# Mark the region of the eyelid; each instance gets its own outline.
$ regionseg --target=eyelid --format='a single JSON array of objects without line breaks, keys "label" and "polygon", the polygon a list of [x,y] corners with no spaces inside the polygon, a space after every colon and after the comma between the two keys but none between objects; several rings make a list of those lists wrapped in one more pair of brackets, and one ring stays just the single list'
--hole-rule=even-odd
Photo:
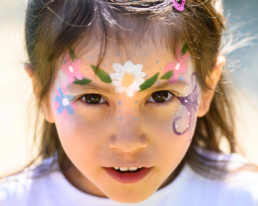
[{"label": "eyelid", "polygon": [[[148,98],[146,101],[146,103],[152,103],[160,105],[164,104],[163,105],[170,102],[170,101],[173,97],[177,97],[178,96],[174,95],[174,93],[168,90],[160,90],[153,92]],[[152,95],[155,93],[160,91],[165,91],[167,92],[171,95],[170,99],[168,95],[168,97],[169,99],[163,102],[156,102],[155,100],[153,101],[148,101],[151,97],[153,100]]]},{"label": "eyelid", "polygon": [[85,94],[79,95],[72,101],[75,102],[79,100],[81,100],[85,103],[90,105],[94,105],[94,104],[87,103],[86,101],[82,100],[82,98],[86,95],[95,94],[100,95],[103,100],[105,100],[105,102],[100,102],[96,104],[95,105],[99,104],[108,103],[107,99],[106,101],[107,98],[102,95],[98,93],[87,93]]}]

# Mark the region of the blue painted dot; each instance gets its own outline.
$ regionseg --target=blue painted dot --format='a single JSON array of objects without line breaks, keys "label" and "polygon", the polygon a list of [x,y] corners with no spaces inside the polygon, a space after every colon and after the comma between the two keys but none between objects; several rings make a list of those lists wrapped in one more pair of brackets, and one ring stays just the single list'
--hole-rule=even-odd
[{"label": "blue painted dot", "polygon": [[156,61],[156,63],[159,63],[159,61]]},{"label": "blue painted dot", "polygon": [[66,61],[63,61],[63,64],[66,64]]},{"label": "blue painted dot", "polygon": [[106,55],[104,51],[103,54],[104,57]]},{"label": "blue painted dot", "polygon": [[118,105],[120,106],[121,105],[121,101],[118,101]]},{"label": "blue painted dot", "polygon": [[118,52],[117,54],[118,58],[120,55]]},{"label": "blue painted dot", "polygon": [[150,67],[147,68],[150,69]]},{"label": "blue painted dot", "polygon": [[162,68],[159,69],[162,70]]},{"label": "blue painted dot", "polygon": [[148,55],[145,53],[144,56],[145,57]]},{"label": "blue painted dot", "polygon": [[121,111],[122,110],[119,110],[119,114]]},{"label": "blue painted dot", "polygon": [[106,64],[103,65],[106,66]]},{"label": "blue painted dot", "polygon": [[144,77],[147,78],[147,75]]},{"label": "blue painted dot", "polygon": [[137,101],[134,103],[137,104],[139,102]]},{"label": "blue painted dot", "polygon": [[135,112],[136,114],[136,109]]},{"label": "blue painted dot", "polygon": [[190,56],[190,59],[192,59],[192,56]]},{"label": "blue painted dot", "polygon": [[183,77],[180,77],[179,80],[182,81],[183,81]]},{"label": "blue painted dot", "polygon": [[96,85],[96,83],[93,84]]},{"label": "blue painted dot", "polygon": [[120,120],[122,120],[122,117],[119,117]]},{"label": "blue painted dot", "polygon": [[159,84],[159,81],[157,81],[157,84]]},{"label": "blue painted dot", "polygon": [[93,60],[92,56],[90,56],[90,60]]},{"label": "blue painted dot", "polygon": [[137,118],[135,118],[135,121],[137,121]]}]

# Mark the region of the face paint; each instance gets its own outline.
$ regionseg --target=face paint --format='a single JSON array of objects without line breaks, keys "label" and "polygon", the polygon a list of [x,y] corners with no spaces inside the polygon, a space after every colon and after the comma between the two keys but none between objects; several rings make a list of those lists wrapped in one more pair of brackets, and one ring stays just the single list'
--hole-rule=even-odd
[{"label": "face paint", "polygon": [[[113,69],[117,72],[109,74],[101,68],[96,68],[96,66],[92,65],[91,66],[92,69],[102,82],[111,84],[116,87],[115,90],[117,93],[121,93],[126,92],[128,97],[134,96],[134,92],[143,91],[149,88],[155,84],[155,83],[159,84],[158,78],[160,73],[156,73],[155,75],[148,79],[144,80],[143,77],[147,78],[146,73],[142,71],[144,65],[140,64],[134,65],[132,61],[128,60],[130,61],[125,62],[124,66],[120,64],[116,63],[113,64]],[[167,63],[164,69],[166,73],[159,79],[164,80],[168,80],[171,84],[176,82],[178,80],[182,81],[182,77],[178,78],[179,73],[185,73],[187,69],[186,63],[189,58],[189,53],[187,53],[188,47],[186,43],[182,49],[178,48],[176,54],[176,63]],[[66,55],[63,67],[62,70],[64,73],[68,73],[68,82],[81,85],[85,85],[92,82],[91,80],[83,78],[83,76],[79,69],[81,65],[81,60],[77,59],[72,49],[69,49],[69,55]],[[158,65],[159,60],[155,61]],[[119,56],[119,53],[116,54]],[[162,70],[162,68],[159,69]]]},{"label": "face paint", "polygon": [[181,104],[182,105],[186,107],[188,116],[190,117],[189,124],[185,127],[188,127],[182,132],[178,132],[176,122],[183,117],[177,117],[173,122],[173,127],[174,133],[178,135],[182,135],[186,133],[190,127],[191,129],[193,125],[192,124],[194,117],[193,112],[196,112],[197,114],[199,104],[198,101],[200,94],[200,90],[198,93],[197,88],[197,79],[196,74],[194,71],[191,77],[192,82],[192,84],[195,79],[194,88],[191,94],[185,97],[178,97],[178,99]]},{"label": "face paint", "polygon": [[65,58],[63,62],[64,63],[61,68],[61,71],[65,74],[67,74],[68,81],[71,85],[71,83],[82,85],[85,85],[92,82],[90,80],[83,78],[83,75],[80,70],[82,64],[80,59],[77,59],[75,54],[73,50],[70,48],[68,53],[65,56]]},{"label": "face paint", "polygon": [[91,65],[91,67],[93,71],[99,78],[102,82],[107,83],[111,83],[112,81],[110,76],[107,72],[100,68],[96,68],[94,65]]},{"label": "face paint", "polygon": [[62,72],[68,75],[68,81],[69,83],[73,83],[73,81],[77,78],[78,80],[82,80],[83,79],[83,75],[79,70],[81,66],[81,61],[80,59],[76,59],[76,57],[73,50],[71,49],[69,49],[69,53],[66,54],[64,59],[64,63],[61,68]]},{"label": "face paint", "polygon": [[75,96],[69,95],[65,95],[64,91],[60,86],[59,88],[55,88],[56,95],[55,100],[55,109],[56,109],[58,114],[62,115],[63,120],[64,119],[67,119],[67,115],[70,114],[70,115],[74,114],[74,110],[78,109],[77,108],[77,104],[76,103],[72,103],[69,101],[73,101],[75,98]]},{"label": "face paint", "polygon": [[116,88],[115,90],[117,93],[121,93],[126,92],[128,97],[130,97],[134,96],[134,93],[140,90],[140,86],[145,80],[142,78],[147,75],[146,74],[145,72],[142,72],[143,66],[144,65],[140,64],[134,65],[132,61],[128,60],[124,65],[124,66],[118,63],[113,63],[113,69],[117,72],[115,73],[110,74],[111,79],[113,80],[112,83]]},{"label": "face paint", "polygon": [[178,80],[179,73],[182,74],[186,73],[187,69],[187,67],[186,63],[188,60],[190,55],[189,54],[187,51],[188,47],[187,44],[185,44],[182,49],[179,47],[177,48],[176,53],[175,60],[177,61],[174,63],[167,63],[164,69],[165,72],[172,71],[173,71],[173,75],[169,80],[170,84],[173,84],[177,82]]},{"label": "face paint", "polygon": [[148,79],[141,85],[140,86],[140,91],[143,91],[149,88],[155,84],[155,83],[158,79],[159,73],[156,73],[155,75]]}]

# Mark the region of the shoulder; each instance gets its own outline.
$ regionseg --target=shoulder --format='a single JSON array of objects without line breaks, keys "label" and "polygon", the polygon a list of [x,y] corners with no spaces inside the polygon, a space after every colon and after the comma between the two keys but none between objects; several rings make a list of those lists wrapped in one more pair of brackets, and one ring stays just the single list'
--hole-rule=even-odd
[{"label": "shoulder", "polygon": [[15,175],[9,176],[3,179],[0,183],[0,206],[23,206],[32,205],[28,202],[31,202],[37,198],[40,198],[43,190],[47,189],[48,185],[52,183],[53,177],[58,171],[56,164],[51,165],[48,158],[47,160],[43,161],[40,165],[28,168],[19,173]]},{"label": "shoulder", "polygon": [[[203,201],[211,202],[212,199],[213,205],[224,205],[243,206],[241,205],[258,206],[258,173],[251,171],[240,171],[235,173],[229,174],[224,180],[212,179],[207,178],[197,173],[188,165],[187,170],[188,170],[186,179],[191,182],[190,186],[193,193],[197,195],[202,194]],[[230,161],[228,168],[236,167],[248,161],[242,156],[238,154],[231,154],[211,153],[207,153],[207,151],[197,151],[202,153],[202,154],[219,162],[222,161]]]}]

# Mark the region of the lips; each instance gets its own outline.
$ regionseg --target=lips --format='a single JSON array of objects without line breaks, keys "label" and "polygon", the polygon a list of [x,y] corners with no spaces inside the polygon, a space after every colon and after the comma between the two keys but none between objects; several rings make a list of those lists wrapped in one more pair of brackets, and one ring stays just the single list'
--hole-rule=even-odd
[{"label": "lips", "polygon": [[144,167],[135,171],[120,171],[113,169],[115,168],[110,168],[104,167],[104,169],[111,178],[114,179],[119,182],[125,184],[132,184],[138,182],[144,178],[148,175],[152,168],[148,168]]}]

